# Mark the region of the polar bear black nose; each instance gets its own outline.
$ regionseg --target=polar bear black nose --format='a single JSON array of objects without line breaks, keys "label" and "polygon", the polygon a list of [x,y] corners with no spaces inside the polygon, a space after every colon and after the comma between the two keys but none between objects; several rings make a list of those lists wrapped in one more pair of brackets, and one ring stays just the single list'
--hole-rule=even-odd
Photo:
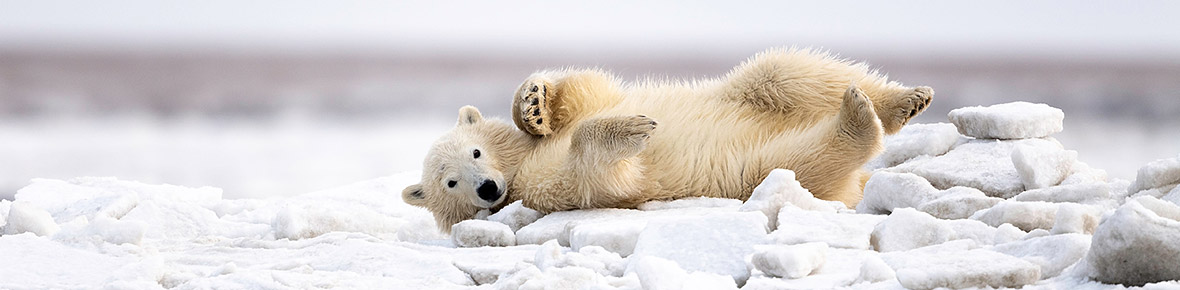
[{"label": "polar bear black nose", "polygon": [[499,199],[502,195],[499,190],[495,182],[491,180],[485,180],[477,189],[478,196],[484,200],[493,202]]}]

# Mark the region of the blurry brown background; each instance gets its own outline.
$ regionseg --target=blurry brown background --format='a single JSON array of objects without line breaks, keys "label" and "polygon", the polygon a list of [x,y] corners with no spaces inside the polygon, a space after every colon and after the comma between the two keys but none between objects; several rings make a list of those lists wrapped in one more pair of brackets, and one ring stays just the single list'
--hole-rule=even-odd
[{"label": "blurry brown background", "polygon": [[1066,128],[1057,138],[1095,167],[1107,169],[1112,177],[1130,179],[1143,163],[1180,154],[1180,31],[1180,21],[1171,15],[1180,5],[1166,1],[1075,4],[1067,1],[966,3],[911,1],[888,3],[794,3],[743,1],[720,3],[685,1],[575,3],[528,1],[397,2],[211,1],[184,4],[141,0],[104,2],[45,1],[0,3],[0,198],[8,198],[32,178],[68,178],[76,176],[111,176],[138,181],[224,188],[226,197],[261,197],[293,195],[403,171],[417,170],[430,142],[450,126],[460,105],[476,105],[487,115],[507,118],[509,96],[522,79],[534,70],[552,67],[591,66],[611,70],[630,80],[648,76],[673,80],[719,76],[752,54],[771,46],[819,46],[845,57],[868,62],[902,83],[935,87],[935,103],[916,122],[945,122],[951,108],[1017,101],[1044,102],[1066,111]]}]

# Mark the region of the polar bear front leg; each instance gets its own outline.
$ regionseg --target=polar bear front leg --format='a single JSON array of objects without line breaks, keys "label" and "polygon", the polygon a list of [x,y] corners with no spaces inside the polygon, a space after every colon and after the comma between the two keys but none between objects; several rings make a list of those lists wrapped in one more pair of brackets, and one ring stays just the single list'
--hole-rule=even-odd
[{"label": "polar bear front leg", "polygon": [[646,148],[648,140],[658,124],[654,119],[641,115],[636,116],[612,117],[588,120],[581,123],[571,141],[570,154],[566,164],[566,171],[573,181],[574,191],[570,197],[577,199],[574,203],[583,208],[608,207],[617,207],[639,195],[645,188],[651,186],[645,177],[642,161],[637,155]]}]

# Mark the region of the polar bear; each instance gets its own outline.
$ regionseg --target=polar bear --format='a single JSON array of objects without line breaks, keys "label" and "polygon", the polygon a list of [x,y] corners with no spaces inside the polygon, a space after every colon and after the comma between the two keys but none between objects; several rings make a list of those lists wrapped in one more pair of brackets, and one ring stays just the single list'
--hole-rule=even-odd
[{"label": "polar bear", "polygon": [[443,232],[459,221],[472,218],[482,209],[497,210],[511,201],[522,200],[525,206],[544,213],[574,209],[615,207],[632,208],[646,201],[702,196],[745,200],[772,169],[781,168],[795,170],[798,181],[818,198],[839,201],[853,208],[860,201],[867,174],[860,168],[882,150],[883,135],[894,133],[928,106],[934,93],[930,87],[905,87],[868,68],[866,64],[852,62],[815,49],[773,49],[757,54],[720,78],[687,82],[647,81],[625,84],[612,75],[599,69],[567,69],[536,72],[526,79],[515,94],[512,107],[513,124],[493,119],[484,119],[476,108],[468,106],[460,109],[457,125],[433,144],[424,163],[421,183],[403,189],[404,202],[431,210]]}]

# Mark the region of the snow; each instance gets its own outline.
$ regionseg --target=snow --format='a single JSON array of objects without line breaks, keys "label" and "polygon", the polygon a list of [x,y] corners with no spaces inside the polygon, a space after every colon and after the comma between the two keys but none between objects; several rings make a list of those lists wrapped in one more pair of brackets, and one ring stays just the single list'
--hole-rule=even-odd
[{"label": "snow", "polygon": [[956,109],[949,112],[948,117],[961,134],[982,139],[1020,139],[1045,137],[1063,130],[1064,111],[1044,104],[1036,104],[1025,102],[1013,102],[983,107],[976,106]]},{"label": "snow", "polygon": [[729,276],[739,285],[743,285],[750,276],[750,272],[745,261],[747,255],[754,253],[753,245],[765,243],[767,219],[762,213],[748,212],[713,213],[702,216],[655,220],[649,222],[638,238],[632,257],[658,257],[675,262],[687,271],[698,271]]},{"label": "snow", "polygon": [[796,245],[767,247],[757,251],[753,254],[752,263],[758,270],[772,276],[793,279],[805,277],[825,264],[828,245],[824,243],[806,243]]},{"label": "snow", "polygon": [[886,152],[865,167],[873,171],[856,211],[812,197],[789,170],[773,170],[746,201],[716,198],[690,198],[647,202],[634,209],[585,209],[542,214],[517,202],[454,226],[451,235],[440,233],[430,212],[403,203],[397,193],[421,177],[413,171],[312,193],[271,199],[227,199],[219,188],[149,184],[104,177],[84,177],[65,180],[37,179],[18,191],[13,201],[0,201],[0,288],[240,289],[244,288],[573,289],[900,289],[1028,287],[1034,289],[1121,289],[1137,285],[1161,288],[1180,287],[1180,249],[1173,243],[1180,238],[1180,181],[1175,175],[1180,157],[1155,161],[1142,168],[1136,181],[1108,180],[1105,171],[1090,167],[1052,138],[997,140],[961,136],[947,124],[914,125],[887,139]]},{"label": "snow", "polygon": [[453,242],[460,247],[497,247],[514,246],[516,243],[516,238],[514,232],[505,224],[483,220],[466,220],[453,225],[451,237]]},{"label": "snow", "polygon": [[1089,276],[1098,281],[1138,286],[1148,283],[1172,280],[1180,280],[1180,265],[1175,261],[1180,261],[1180,244],[1176,243],[1180,238],[1180,206],[1148,196],[1144,196],[1128,201],[1111,216],[1103,220],[1094,233],[1091,247],[1086,261],[1092,270]]}]

